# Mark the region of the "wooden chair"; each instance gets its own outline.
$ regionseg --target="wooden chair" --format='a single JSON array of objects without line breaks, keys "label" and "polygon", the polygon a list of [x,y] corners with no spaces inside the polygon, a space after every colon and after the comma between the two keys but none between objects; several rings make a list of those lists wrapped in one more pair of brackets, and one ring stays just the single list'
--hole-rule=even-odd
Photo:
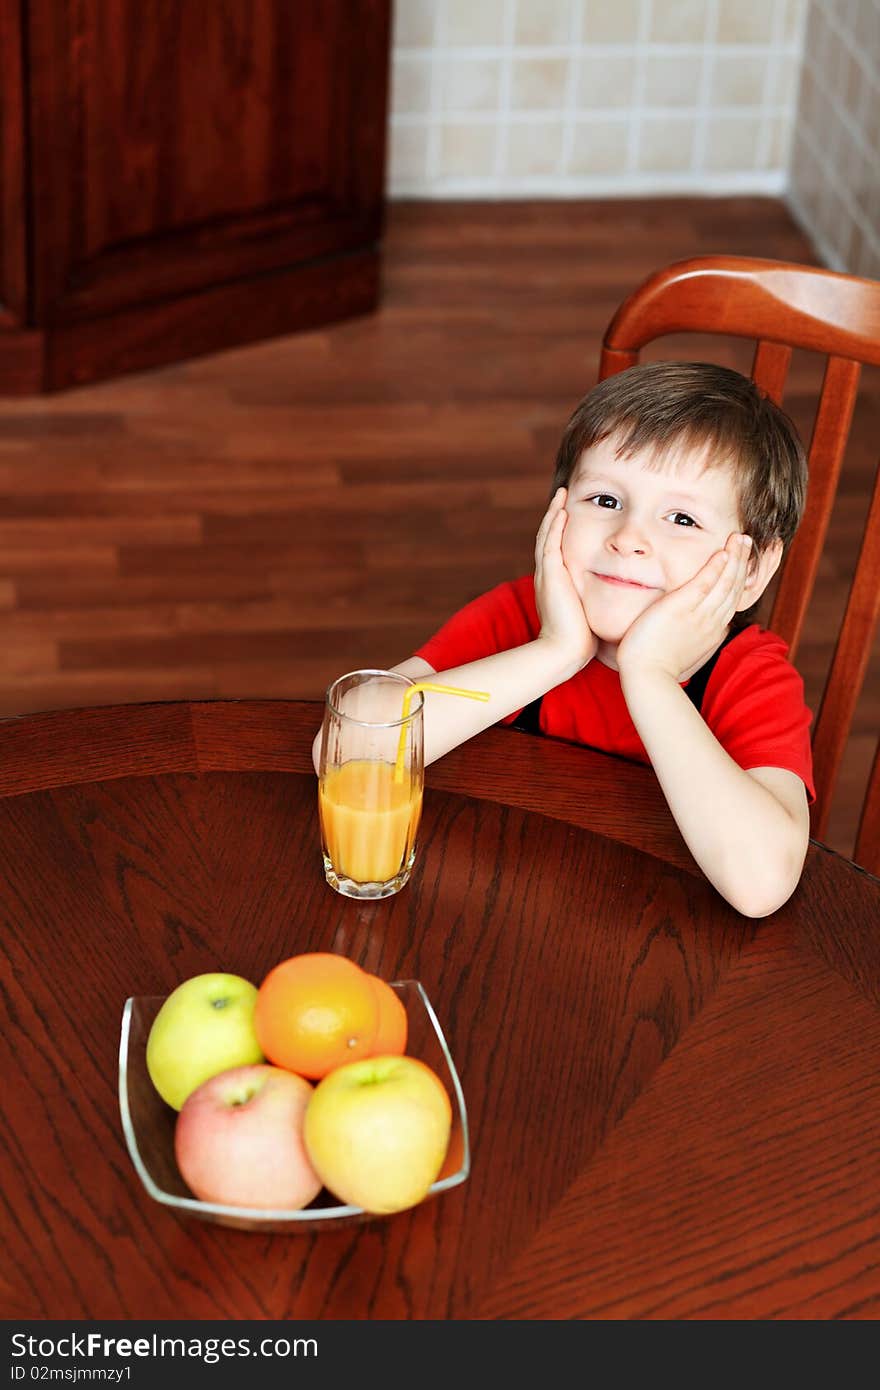
[{"label": "wooden chair", "polygon": [[[783,563],[768,626],[786,641],[794,660],[825,539],[849,433],[862,364],[880,365],[880,283],[798,264],[740,257],[712,256],[679,261],[653,274],[627,298],[613,317],[604,339],[599,372],[600,380],[635,364],[644,345],[671,333],[703,333],[748,338],[757,342],[750,375],[773,400],[781,404],[792,349],[808,349],[828,357],[809,450],[809,488],[803,521]],[[811,810],[811,833],[820,840],[825,834],[833,789],[867,666],[880,609],[880,474],[878,470],[856,568],[813,730],[813,746],[816,801]],[[878,742],[861,814],[853,858],[872,872],[880,875],[880,746]]]}]

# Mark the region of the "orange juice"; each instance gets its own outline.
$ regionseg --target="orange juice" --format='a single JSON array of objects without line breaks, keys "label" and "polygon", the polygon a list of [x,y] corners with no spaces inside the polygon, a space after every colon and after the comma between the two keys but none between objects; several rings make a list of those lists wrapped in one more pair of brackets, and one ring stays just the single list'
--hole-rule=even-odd
[{"label": "orange juice", "polygon": [[383,882],[394,878],[409,861],[420,817],[422,798],[421,785],[413,786],[408,768],[404,768],[402,780],[395,782],[394,763],[355,759],[326,771],[319,787],[319,808],[324,848],[337,874],[358,883]]}]

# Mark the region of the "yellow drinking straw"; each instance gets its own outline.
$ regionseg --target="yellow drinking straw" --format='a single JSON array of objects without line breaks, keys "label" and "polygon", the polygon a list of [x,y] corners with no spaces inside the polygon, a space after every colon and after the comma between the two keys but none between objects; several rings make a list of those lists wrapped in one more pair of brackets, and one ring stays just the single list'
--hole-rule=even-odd
[{"label": "yellow drinking straw", "polygon": [[[402,719],[406,719],[409,713],[409,707],[412,697],[418,692],[429,691],[467,697],[485,702],[490,699],[490,693],[454,687],[428,682],[418,682],[409,687],[406,691],[403,698]],[[394,783],[400,783],[403,779],[403,765],[407,727],[405,723],[401,730],[399,741],[394,774]]]}]

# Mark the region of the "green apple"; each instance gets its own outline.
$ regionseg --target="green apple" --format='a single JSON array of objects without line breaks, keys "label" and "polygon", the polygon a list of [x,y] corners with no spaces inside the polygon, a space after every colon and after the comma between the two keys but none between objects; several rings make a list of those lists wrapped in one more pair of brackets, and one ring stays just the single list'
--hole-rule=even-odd
[{"label": "green apple", "polygon": [[411,1207],[423,1199],[442,1168],[450,1138],[452,1110],[449,1096],[439,1077],[423,1062],[407,1055],[384,1055],[344,1064],[327,1074],[317,1085],[306,1108],[303,1133],[307,1153],[318,1176],[331,1193],[345,1203],[356,1205],[371,1213],[387,1214]]},{"label": "green apple", "polygon": [[179,985],[164,1001],[151,1026],[146,1049],[146,1064],[151,1081],[164,1100],[178,1111],[192,1091],[219,1072],[236,1067],[264,1062],[265,1058],[257,1040],[253,1021],[257,987],[240,976],[223,973],[206,973],[192,977]]}]

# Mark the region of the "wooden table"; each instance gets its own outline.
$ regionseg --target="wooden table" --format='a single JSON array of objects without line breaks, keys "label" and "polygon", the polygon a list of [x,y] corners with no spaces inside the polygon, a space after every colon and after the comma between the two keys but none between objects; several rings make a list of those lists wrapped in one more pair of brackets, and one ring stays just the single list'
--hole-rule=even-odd
[{"label": "wooden table", "polygon": [[[739,917],[700,876],[681,843],[650,771],[591,751],[506,730],[490,730],[430,769],[417,863],[410,884],[393,899],[367,905],[338,897],[322,879],[310,748],[320,706],[276,701],[145,705],[36,715],[0,723],[0,905],[2,909],[4,1100],[1,1151],[5,1258],[0,1267],[0,1314],[7,1318],[245,1318],[636,1319],[875,1318],[880,1312],[880,881],[814,844],[798,891],[783,909],[759,923]],[[473,1168],[465,1184],[405,1214],[332,1233],[262,1236],[179,1218],[146,1196],[124,1148],[116,1095],[120,1016],[128,995],[167,993],[189,975],[219,968],[258,980],[282,957],[310,948],[342,952],[389,979],[419,977],[435,1005],[460,1073],[471,1124]]]}]

